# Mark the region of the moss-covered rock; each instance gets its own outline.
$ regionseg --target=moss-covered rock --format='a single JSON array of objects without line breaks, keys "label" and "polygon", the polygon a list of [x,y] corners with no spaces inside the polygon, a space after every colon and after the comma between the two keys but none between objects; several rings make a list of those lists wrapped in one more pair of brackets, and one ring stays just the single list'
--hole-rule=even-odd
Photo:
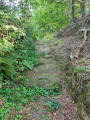
[{"label": "moss-covered rock", "polygon": [[56,73],[53,74],[53,75],[49,73],[40,73],[30,79],[30,84],[34,85],[35,84],[38,86],[43,87],[49,89],[49,88],[54,89],[52,90],[59,88],[57,89],[61,89],[60,79],[58,74]]},{"label": "moss-covered rock", "polygon": [[40,54],[44,53],[45,55],[39,57],[38,62],[39,63],[37,67],[36,67],[34,71],[35,73],[35,75],[29,77],[30,84],[27,86],[31,85],[29,86],[33,86],[35,84],[38,86],[43,87],[47,89],[51,89],[55,91],[61,91],[62,88],[60,80],[60,77],[57,71],[57,68],[54,60],[53,59],[52,54],[50,54],[51,52],[51,50],[49,46],[47,46],[49,45],[45,43],[42,45],[37,45],[37,52]]}]

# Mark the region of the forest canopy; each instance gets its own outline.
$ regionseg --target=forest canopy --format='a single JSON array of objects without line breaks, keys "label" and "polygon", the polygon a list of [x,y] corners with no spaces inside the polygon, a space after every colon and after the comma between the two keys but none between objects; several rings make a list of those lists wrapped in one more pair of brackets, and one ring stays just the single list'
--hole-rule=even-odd
[{"label": "forest canopy", "polygon": [[[82,17],[85,13],[89,13],[89,7],[90,3],[89,0],[57,0],[26,0],[20,1],[22,0],[17,0],[17,2],[13,0],[9,0],[12,1],[7,4],[12,6],[11,8],[17,18],[19,18],[22,23],[24,24],[26,21],[33,29],[33,34],[37,36],[38,39],[38,37],[42,38],[47,32],[49,32],[51,33],[56,31],[67,26],[73,21],[74,21],[79,17],[82,15]],[[7,2],[6,0],[5,5]],[[15,4],[16,3],[18,4]],[[2,7],[2,4],[1,5]]]}]

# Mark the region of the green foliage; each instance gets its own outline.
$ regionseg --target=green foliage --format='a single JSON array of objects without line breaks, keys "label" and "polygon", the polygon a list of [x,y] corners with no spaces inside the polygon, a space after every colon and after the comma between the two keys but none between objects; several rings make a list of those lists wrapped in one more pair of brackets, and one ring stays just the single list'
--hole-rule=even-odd
[{"label": "green foliage", "polygon": [[[7,115],[8,115],[12,114],[11,110],[14,108],[16,111],[17,114],[19,110],[20,112],[27,103],[28,105],[28,102],[33,101],[37,101],[39,96],[42,95],[46,97],[47,96],[54,94],[56,94],[54,95],[58,94],[53,91],[47,89],[41,88],[35,85],[33,87],[27,88],[24,86],[20,84],[19,84],[18,88],[16,85],[16,87],[12,84],[14,84],[12,81],[12,83],[9,81],[7,82],[8,86],[4,84],[4,87],[0,89],[0,98],[1,98],[0,100],[2,100],[2,97],[4,102],[2,109],[1,107],[0,110],[0,119],[2,120],[6,120]],[[50,106],[50,111],[52,111],[58,109],[59,106],[57,101],[52,101],[49,106]],[[18,116],[16,117],[15,115],[15,118],[18,118]]]},{"label": "green foliage", "polygon": [[74,74],[85,72],[86,72],[88,71],[84,68],[80,67],[76,67],[74,70]]},{"label": "green foliage", "polygon": [[[17,25],[19,24],[20,26],[21,24],[11,13],[7,14],[0,10],[0,26],[1,34],[3,34],[3,39],[0,39],[0,101],[4,101],[3,105],[4,106],[0,108],[0,119],[2,120],[6,120],[8,114],[9,117],[12,113],[12,109],[15,109],[16,111],[17,112],[21,110],[22,110],[23,106],[27,104],[30,100],[32,101],[36,100],[34,98],[35,95],[38,96],[40,95],[39,90],[37,93],[36,89],[32,88],[28,89],[23,86],[19,84],[18,88],[13,86],[13,85],[17,84],[14,82],[17,82],[24,77],[22,76],[25,75],[25,71],[26,71],[29,69],[33,69],[34,66],[37,65],[36,58],[37,60],[37,57],[35,49],[35,43],[34,38],[36,37],[31,36],[30,31],[31,33],[31,30],[28,32],[29,27],[25,27],[25,30],[20,28],[21,27]],[[20,114],[19,116],[15,116],[15,120],[21,118]],[[8,24],[7,26],[7,21],[9,21],[10,20],[9,26]],[[46,93],[42,92],[43,95]],[[15,22],[17,23],[14,23]]]},{"label": "green foliage", "polygon": [[57,44],[61,44],[62,42],[62,38],[61,38],[57,40]]},{"label": "green foliage", "polygon": [[18,63],[20,69],[23,67],[22,71],[29,69],[33,69],[34,65],[37,65],[36,61],[37,57],[35,50],[35,44],[31,38],[27,38],[27,36],[25,39],[20,41],[20,39],[16,45],[16,51],[17,55]]},{"label": "green foliage", "polygon": [[[65,0],[60,1],[50,0],[34,0],[36,1],[30,0],[23,0],[23,3],[22,1],[20,2],[24,5],[23,7],[21,6],[23,14],[24,14],[26,18],[22,18],[23,22],[25,20],[27,20],[27,22],[30,22],[33,27],[33,34],[36,35],[37,39],[39,39],[44,38],[42,37],[46,35],[46,33],[52,33],[57,31],[58,30],[67,26],[73,21],[72,14],[72,0],[67,0],[69,1]],[[76,19],[81,16],[82,12],[81,11],[81,1],[79,0],[75,0],[74,3],[74,13],[75,19]],[[86,2],[86,9],[88,12],[89,8],[88,1],[84,1]],[[28,11],[30,7],[31,4],[32,7],[32,11],[34,12],[28,12]],[[30,18],[28,21],[27,18]],[[26,15],[27,13],[27,17]]]},{"label": "green foliage", "polygon": [[18,120],[22,118],[22,115],[18,114],[20,115],[16,115],[15,118],[15,120]]},{"label": "green foliage", "polygon": [[48,42],[52,41],[52,37],[55,35],[51,34],[48,33],[45,37],[44,35],[44,39],[46,42],[50,41]]},{"label": "green foliage", "polygon": [[[0,40],[0,73],[2,77],[0,79],[4,80],[3,79],[4,76],[4,78],[8,78],[8,77],[12,79],[13,79],[13,77],[17,70],[22,71],[24,71],[26,69],[33,69],[33,65],[34,66],[36,62],[36,58],[37,58],[35,54],[35,45],[32,40],[26,38],[25,40],[20,39],[20,37],[18,37],[18,35],[13,34],[16,36],[12,38],[14,38],[14,43],[6,41],[8,40],[4,38],[1,42]],[[30,43],[28,44],[27,45],[27,40]],[[26,49],[23,49],[24,48]]]},{"label": "green foliage", "polygon": [[37,12],[35,8],[34,13],[34,18],[33,16],[32,21],[34,28],[35,34],[39,36],[37,37],[42,37],[46,34],[44,33],[50,32],[51,32],[51,33],[56,31],[63,27],[67,26],[69,23],[69,17],[67,12],[66,14],[67,9],[66,6],[68,5],[67,2],[63,1],[65,2],[60,2],[52,1],[54,2],[45,1],[43,2],[42,0],[41,4],[43,5],[38,6],[38,8]]},{"label": "green foliage", "polygon": [[[15,109],[17,114],[19,112],[18,111],[22,110],[25,105],[30,101],[36,101],[40,95],[47,96],[51,95],[52,96],[59,94],[58,90],[53,91],[50,89],[46,89],[35,86],[28,88],[27,89],[24,85],[20,84],[20,80],[25,80],[25,73],[27,70],[31,70],[35,67],[34,66],[38,64],[36,61],[38,56],[36,53],[35,48],[36,44],[35,43],[36,38],[41,38],[44,36],[47,41],[50,40],[51,42],[53,35],[52,33],[62,28],[67,26],[72,20],[71,9],[71,0],[66,1],[66,0],[61,1],[47,0],[22,0],[24,1],[20,1],[20,3],[18,7],[9,9],[10,8],[1,1],[0,4],[0,31],[2,35],[3,33],[3,39],[0,39],[0,99],[1,101],[4,100],[3,107],[0,108],[0,119],[2,120],[6,120],[7,115],[11,115],[12,113],[12,109]],[[58,109],[59,105],[57,101],[48,101],[47,104],[49,106],[49,110],[52,112]],[[76,1],[75,2],[75,15],[77,18],[80,14],[80,2]],[[85,71],[80,68],[77,68],[72,72],[77,73]],[[21,119],[23,117],[20,115],[15,115],[15,120]],[[62,41],[60,38],[57,42],[57,44],[61,43]],[[63,69],[62,63],[60,63],[60,65]],[[32,9],[33,12],[31,12],[31,7]]]},{"label": "green foliage", "polygon": [[43,114],[41,120],[43,118],[45,120],[49,120],[53,117],[45,115],[44,115]]},{"label": "green foliage", "polygon": [[[2,26],[0,26],[1,33],[0,34],[3,34],[3,39],[0,39],[0,87],[2,87],[2,83],[4,83],[6,79],[7,80],[11,80],[11,81],[19,79],[18,79],[21,73],[23,74],[23,72],[27,71],[29,69],[33,69],[34,66],[37,65],[36,59],[37,59],[36,51],[35,50],[35,46],[36,46],[32,36],[29,35],[29,33],[32,31],[28,32],[28,28],[27,26],[25,29],[21,29],[19,25],[18,27],[10,24],[11,25],[7,25],[7,21],[8,19],[12,20],[9,18],[13,15],[9,16],[7,16],[9,15],[0,10],[0,11],[1,17],[0,15],[2,21],[0,21]],[[12,21],[11,22],[12,24]],[[28,36],[27,34],[28,33]]]},{"label": "green foliage", "polygon": [[53,112],[59,108],[59,103],[57,101],[53,100],[49,101],[47,101],[46,105],[49,106],[49,110],[52,112]]},{"label": "green foliage", "polygon": [[[36,44],[35,43],[36,38],[34,33],[33,30],[33,24],[30,24],[31,22],[28,18],[30,14],[26,7],[24,6],[25,8],[22,9],[22,12],[24,16],[26,14],[25,18],[23,17],[20,18],[20,20],[18,20],[14,17],[15,13],[15,11],[7,9],[7,13],[4,13],[6,12],[0,10],[0,30],[4,37],[1,39],[0,40],[0,101],[3,101],[3,105],[0,109],[0,119],[2,120],[6,120],[7,116],[10,116],[12,113],[13,108],[16,112],[17,113],[23,109],[23,105],[24,107],[30,101],[37,101],[39,96],[41,95],[46,96],[52,95],[53,96],[57,94],[59,94],[59,92],[56,92],[50,89],[46,89],[38,87],[34,85],[33,87],[27,88],[24,85],[20,84],[20,80],[24,79],[25,81],[25,77],[22,77],[26,75],[25,72],[28,70],[32,70],[34,66],[38,64],[36,61],[38,56],[36,53],[35,48]],[[14,120],[21,119],[22,116],[21,115],[18,115],[14,116]],[[17,85],[18,82],[18,87]],[[9,14],[8,12],[9,10]]]},{"label": "green foliage", "polygon": [[[3,19],[5,18],[5,14],[4,14],[3,10],[0,10],[0,28],[3,24]],[[1,27],[0,29],[1,31]]]},{"label": "green foliage", "polygon": [[13,57],[12,59],[12,55],[14,48],[13,44],[9,42],[5,39],[1,40],[3,41],[0,40],[0,77],[1,75],[0,80],[2,80],[8,77],[13,79],[14,73],[15,75],[15,70],[13,66],[14,61],[12,61]]}]

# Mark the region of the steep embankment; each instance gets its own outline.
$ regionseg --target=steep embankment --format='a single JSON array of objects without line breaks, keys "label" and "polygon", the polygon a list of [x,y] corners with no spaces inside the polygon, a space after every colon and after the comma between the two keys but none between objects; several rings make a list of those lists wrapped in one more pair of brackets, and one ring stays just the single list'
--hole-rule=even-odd
[{"label": "steep embankment", "polygon": [[[84,17],[81,21],[74,23],[67,28],[63,30],[62,35],[61,33],[56,35],[56,37],[53,37],[51,44],[51,46],[54,52],[55,57],[62,72],[63,76],[67,89],[67,90],[72,97],[75,102],[76,102],[77,106],[78,119],[83,120],[87,120],[89,119],[90,107],[90,92],[89,94],[90,88],[90,81],[89,83],[90,77],[90,32],[88,32],[87,38],[88,38],[83,47],[82,51],[80,53],[79,57],[77,59],[75,58],[74,57],[77,52],[77,51],[83,42],[83,36],[82,32],[80,35],[79,28],[87,27],[86,28],[86,29],[89,28],[90,24],[89,23],[90,18],[89,15],[87,20],[87,16],[84,20]],[[57,44],[60,39],[62,39],[62,43],[58,44]],[[71,56],[72,58],[72,59],[70,58]],[[86,21],[86,25],[85,23]]]},{"label": "steep embankment", "polygon": [[[80,59],[79,57],[79,60],[73,61],[71,63],[70,58],[71,44],[73,47],[73,43],[74,42],[70,42],[70,40],[72,41],[73,39],[74,38],[70,36],[69,38],[63,38],[62,46],[61,43],[58,47],[57,45],[53,46],[52,47],[52,48],[54,52],[55,57],[58,63],[59,67],[62,72],[63,78],[65,82],[67,89],[67,90],[72,97],[75,102],[77,103],[78,109],[78,115],[80,118],[81,119],[87,120],[88,118],[88,114],[87,116],[86,112],[89,113],[89,80],[90,76],[88,75],[90,75],[88,70],[90,69],[86,69],[87,67],[88,66],[89,68],[90,62],[90,58],[82,58]],[[88,61],[86,64],[86,61],[82,61],[82,59],[87,59]],[[74,47],[76,45],[78,45],[74,43]],[[87,64],[87,66],[85,65]]]}]

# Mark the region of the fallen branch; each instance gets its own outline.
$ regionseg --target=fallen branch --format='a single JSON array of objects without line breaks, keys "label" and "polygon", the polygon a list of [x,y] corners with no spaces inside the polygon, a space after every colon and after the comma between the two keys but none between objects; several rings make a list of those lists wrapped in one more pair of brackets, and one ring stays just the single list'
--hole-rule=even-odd
[{"label": "fallen branch", "polygon": [[78,49],[75,56],[74,57],[72,52],[71,52],[70,56],[71,62],[75,57],[75,59],[79,59],[78,58],[80,55],[81,50],[82,51],[85,44],[88,38],[87,36],[87,32],[90,31],[90,29],[81,29],[78,31],[84,32],[84,38],[83,42]]},{"label": "fallen branch", "polygon": [[84,33],[84,39],[83,43],[82,43],[77,51],[76,55],[73,57],[77,59],[79,56],[81,51],[82,51],[85,44],[88,38],[87,36],[87,32],[90,31],[90,29],[80,29],[79,31],[85,32]]}]

